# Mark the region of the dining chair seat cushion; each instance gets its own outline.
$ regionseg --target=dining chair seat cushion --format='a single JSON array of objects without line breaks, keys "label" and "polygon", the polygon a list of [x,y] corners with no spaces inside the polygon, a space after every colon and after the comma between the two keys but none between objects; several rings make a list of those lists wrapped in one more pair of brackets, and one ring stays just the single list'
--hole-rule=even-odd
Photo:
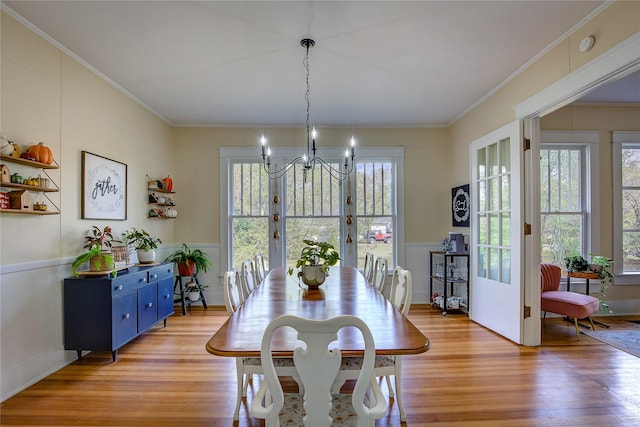
[{"label": "dining chair seat cushion", "polygon": [[[331,427],[357,427],[357,413],[353,410],[352,399],[353,394],[348,394],[332,393],[332,406],[329,415],[333,420]],[[286,393],[284,406],[279,416],[281,427],[295,427],[304,426],[303,417],[305,414],[303,403],[303,395],[295,393]],[[368,404],[368,399],[365,399],[365,403]]]},{"label": "dining chair seat cushion", "polygon": [[[282,367],[295,367],[293,359],[289,357],[283,357],[281,358],[274,358],[273,361],[275,368]],[[261,357],[247,357],[243,359],[243,364],[253,366],[262,366]]]},{"label": "dining chair seat cushion", "polygon": [[[360,357],[343,357],[341,365],[339,370],[360,370],[362,366],[363,359]],[[391,367],[395,366],[395,360],[394,356],[375,356],[374,368]]]}]

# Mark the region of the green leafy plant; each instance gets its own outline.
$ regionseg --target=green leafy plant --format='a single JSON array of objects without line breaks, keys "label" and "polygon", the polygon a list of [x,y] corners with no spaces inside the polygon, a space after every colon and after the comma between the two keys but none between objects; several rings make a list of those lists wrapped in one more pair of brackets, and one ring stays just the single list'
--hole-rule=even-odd
[{"label": "green leafy plant", "polygon": [[[302,250],[299,258],[297,259],[295,267],[299,269],[304,266],[321,266],[323,271],[326,273],[329,266],[335,265],[340,259],[339,254],[333,245],[327,242],[320,242],[308,239],[302,240],[307,246]],[[289,275],[293,275],[294,269],[289,267],[288,272]]]},{"label": "green leafy plant", "polygon": [[115,240],[110,226],[105,226],[102,230],[96,226],[92,226],[89,232],[90,234],[85,237],[86,242],[84,248],[91,248],[96,247],[100,250],[105,249],[111,249],[113,242],[122,242],[119,240]]},{"label": "green leafy plant", "polygon": [[143,229],[137,230],[135,227],[130,230],[125,231],[123,235],[127,242],[127,244],[132,246],[136,249],[144,250],[157,249],[158,243],[162,243],[160,239],[151,236],[148,232]]},{"label": "green leafy plant", "polygon": [[212,265],[206,254],[200,249],[190,249],[187,244],[183,242],[181,249],[175,251],[164,259],[165,262],[173,262],[179,265],[187,265],[191,262],[194,263],[198,271],[206,272]]},{"label": "green leafy plant", "polygon": [[606,291],[609,285],[613,285],[614,281],[613,266],[613,259],[599,255],[594,255],[590,253],[589,255],[591,264],[600,267],[598,272],[601,285],[599,296],[599,304],[601,312],[612,313],[608,303],[606,301]]},{"label": "green leafy plant", "polygon": [[[79,277],[79,274],[77,270],[80,266],[88,262],[95,256],[102,256],[105,263],[104,267],[98,266],[98,270],[102,271],[107,270],[107,266],[111,265],[112,266],[114,265],[114,261],[113,257],[109,254],[101,253],[100,247],[94,244],[89,251],[84,253],[80,255],[73,261],[72,266],[72,272],[75,277]],[[116,275],[117,271],[113,268],[112,274]]]},{"label": "green leafy plant", "polygon": [[208,285],[203,285],[198,283],[194,281],[186,284],[184,290],[185,293],[202,291],[207,288],[208,288]]},{"label": "green leafy plant", "polygon": [[565,265],[568,272],[575,272],[586,271],[588,268],[589,262],[580,255],[571,256],[565,257]]}]

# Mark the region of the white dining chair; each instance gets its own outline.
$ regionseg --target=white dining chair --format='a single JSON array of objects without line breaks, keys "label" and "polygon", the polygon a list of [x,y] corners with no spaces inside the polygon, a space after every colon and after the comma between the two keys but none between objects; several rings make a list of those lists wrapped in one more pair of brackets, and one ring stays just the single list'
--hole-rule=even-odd
[{"label": "white dining chair", "polygon": [[[257,357],[236,357],[237,391],[236,405],[234,409],[233,417],[234,421],[239,419],[239,411],[242,398],[246,396],[248,388],[248,383],[252,381],[253,374],[263,374],[261,358]],[[235,271],[226,271],[223,277],[223,285],[225,304],[228,314],[233,315],[239,306],[244,302],[242,290],[238,280],[238,273]],[[283,376],[292,376],[298,383],[299,381],[292,358],[278,358],[275,363],[278,367],[279,374]]]},{"label": "white dining chair", "polygon": [[371,284],[373,276],[374,267],[375,259],[373,253],[369,252],[368,251],[365,255],[364,263],[363,274],[366,280]]},{"label": "white dining chair", "polygon": [[372,285],[382,293],[384,294],[386,282],[386,280],[388,273],[388,262],[386,258],[381,257],[377,257],[375,261],[373,275],[371,282]]},{"label": "white dining chair", "polygon": [[[406,422],[406,416],[402,402],[402,369],[401,356],[398,355],[394,356],[375,356],[374,372],[376,377],[385,377],[387,384],[389,397],[394,397],[394,391],[391,385],[390,376],[394,376],[395,388],[395,398],[397,402],[400,415],[401,422]],[[410,271],[397,266],[394,272],[394,279],[391,285],[389,301],[405,316],[409,313],[412,297],[412,277]],[[362,362],[362,357],[349,357],[343,359],[338,378],[333,386],[334,390],[339,388],[346,380],[355,378],[352,371],[358,369]]]},{"label": "white dining chair", "polygon": [[250,294],[254,291],[255,287],[255,282],[252,271],[251,260],[247,260],[242,263],[239,271],[240,283],[242,290],[244,294],[244,299],[248,298]]},{"label": "white dining chair", "polygon": [[[273,320],[267,327],[262,339],[261,350],[264,372],[264,380],[252,403],[252,413],[256,418],[265,419],[266,427],[283,426],[308,426],[312,427],[354,425],[353,420],[357,419],[357,427],[369,427],[375,425],[375,420],[383,417],[387,411],[387,402],[372,374],[375,358],[375,344],[372,334],[363,320],[357,317],[344,315],[324,320],[312,320],[290,315],[284,315]],[[331,345],[337,338],[338,331],[346,327],[355,327],[360,331],[365,347],[363,359],[352,394],[330,393],[332,384],[340,367],[341,359],[340,350]],[[272,357],[271,347],[273,334],[281,327],[290,327],[297,331],[298,339],[305,344],[295,348],[293,358],[305,391],[301,393],[284,393],[277,376]]]},{"label": "white dining chair", "polygon": [[262,253],[256,253],[253,259],[256,279],[256,283],[259,285],[262,281],[266,277],[267,271],[265,267],[265,262],[264,257]]}]

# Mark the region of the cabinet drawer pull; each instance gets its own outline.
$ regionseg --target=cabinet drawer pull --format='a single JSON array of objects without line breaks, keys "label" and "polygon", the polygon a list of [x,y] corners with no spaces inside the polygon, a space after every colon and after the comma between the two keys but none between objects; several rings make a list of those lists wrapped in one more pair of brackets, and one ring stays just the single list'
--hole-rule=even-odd
[{"label": "cabinet drawer pull", "polygon": [[130,314],[128,313],[126,313],[123,317],[124,319],[128,319],[130,318]]},{"label": "cabinet drawer pull", "polygon": [[147,281],[146,277],[144,277],[139,280],[142,282],[146,282]]},{"label": "cabinet drawer pull", "polygon": [[165,299],[169,299],[171,295],[170,294],[166,294],[165,297]]},{"label": "cabinet drawer pull", "polygon": [[151,308],[153,306],[152,302],[149,302],[147,305],[148,308]]},{"label": "cabinet drawer pull", "polygon": [[117,290],[122,290],[123,289],[123,285],[119,285],[117,288]]},{"label": "cabinet drawer pull", "polygon": [[157,273],[156,275],[155,273],[152,278],[155,279],[158,277]]}]

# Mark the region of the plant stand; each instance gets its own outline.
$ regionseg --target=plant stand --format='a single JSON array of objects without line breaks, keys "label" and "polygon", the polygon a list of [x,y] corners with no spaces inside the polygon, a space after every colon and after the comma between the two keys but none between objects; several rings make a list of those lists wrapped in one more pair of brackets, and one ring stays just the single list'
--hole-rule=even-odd
[{"label": "plant stand", "polygon": [[202,302],[203,308],[208,310],[208,307],[202,290],[199,291],[199,299],[194,301],[190,300],[186,297],[185,287],[183,281],[183,277],[191,277],[193,281],[195,281],[198,286],[199,282],[197,276],[197,272],[191,276],[187,276],[177,275],[175,280],[174,287],[174,295],[179,296],[179,298],[174,299],[174,304],[180,302],[182,310],[182,314],[186,316],[186,306],[198,302]]}]

